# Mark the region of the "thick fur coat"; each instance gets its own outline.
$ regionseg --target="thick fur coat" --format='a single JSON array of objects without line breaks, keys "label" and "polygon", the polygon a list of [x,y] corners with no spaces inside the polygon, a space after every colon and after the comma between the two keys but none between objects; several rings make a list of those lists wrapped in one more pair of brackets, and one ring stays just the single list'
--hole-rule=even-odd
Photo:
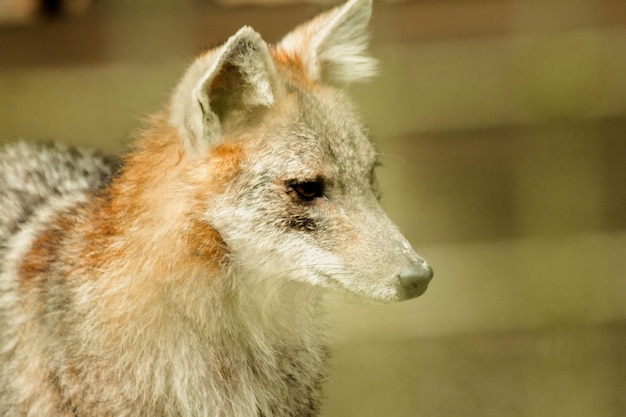
[{"label": "thick fur coat", "polygon": [[92,152],[56,145],[12,144],[0,151],[0,413],[4,417],[163,416],[259,417],[314,416],[318,414],[321,388],[327,373],[327,338],[319,301],[326,289],[338,288],[379,301],[410,299],[423,293],[433,273],[381,210],[377,199],[374,172],[378,157],[362,124],[339,86],[373,76],[375,64],[365,53],[371,0],[351,0],[294,30],[276,45],[267,45],[255,31],[245,26],[221,46],[203,53],[186,72],[164,111],[153,117],[128,154],[111,160]]}]

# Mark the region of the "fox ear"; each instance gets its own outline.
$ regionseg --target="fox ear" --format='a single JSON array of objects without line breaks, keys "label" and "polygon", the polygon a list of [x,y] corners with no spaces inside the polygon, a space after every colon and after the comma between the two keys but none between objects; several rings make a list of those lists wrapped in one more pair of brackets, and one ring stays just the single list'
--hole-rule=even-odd
[{"label": "fox ear", "polygon": [[287,54],[298,57],[303,64],[305,72],[309,79],[318,82],[326,82],[332,84],[343,84],[367,79],[376,74],[377,65],[376,60],[366,54],[366,50],[368,46],[369,35],[367,29],[372,9],[372,0],[350,0],[345,4],[329,11],[300,26],[283,38],[278,47]]},{"label": "fox ear", "polygon": [[244,125],[259,107],[269,107],[274,103],[276,86],[276,71],[266,44],[254,30],[248,27],[243,27],[222,46],[208,52],[196,60],[190,67],[175,91],[171,105],[170,121],[179,130],[188,152],[203,152],[210,146],[218,142],[225,128],[231,124]]}]

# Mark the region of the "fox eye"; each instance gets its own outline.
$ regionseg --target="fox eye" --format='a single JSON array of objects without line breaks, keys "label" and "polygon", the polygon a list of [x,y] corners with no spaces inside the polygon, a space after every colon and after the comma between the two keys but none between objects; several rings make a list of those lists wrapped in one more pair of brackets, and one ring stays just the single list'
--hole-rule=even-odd
[{"label": "fox eye", "polygon": [[323,180],[319,179],[314,180],[306,181],[291,181],[287,182],[288,187],[295,192],[299,199],[306,201],[311,201],[315,199],[323,196],[324,189],[324,185]]}]

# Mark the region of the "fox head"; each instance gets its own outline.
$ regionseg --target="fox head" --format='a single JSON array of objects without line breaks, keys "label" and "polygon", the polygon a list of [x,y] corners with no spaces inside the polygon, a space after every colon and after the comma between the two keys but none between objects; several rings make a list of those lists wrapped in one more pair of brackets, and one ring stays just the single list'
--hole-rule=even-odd
[{"label": "fox head", "polygon": [[219,47],[203,54],[190,67],[175,91],[169,109],[168,122],[182,140],[187,158],[203,161],[209,157],[223,161],[218,172],[198,168],[196,176],[198,182],[223,182],[221,186],[199,197],[198,215],[217,232],[237,267],[268,279],[286,279],[326,287],[338,287],[375,300],[388,301],[409,299],[424,293],[433,271],[416,253],[381,208],[378,200],[374,170],[378,162],[377,155],[366,130],[340,86],[370,78],[376,71],[376,62],[366,54],[368,34],[366,30],[371,12],[371,0],[351,0],[297,28],[275,45],[267,45],[252,28],[244,27]]}]

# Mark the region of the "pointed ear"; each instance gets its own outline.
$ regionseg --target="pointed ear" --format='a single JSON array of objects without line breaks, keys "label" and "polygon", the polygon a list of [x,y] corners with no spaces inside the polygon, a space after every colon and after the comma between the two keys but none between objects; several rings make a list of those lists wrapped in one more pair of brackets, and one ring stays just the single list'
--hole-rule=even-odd
[{"label": "pointed ear", "polygon": [[267,46],[258,33],[248,27],[243,27],[222,46],[198,58],[190,67],[175,91],[171,104],[170,121],[178,129],[189,153],[204,152],[210,146],[218,142],[226,126],[234,124],[246,124],[259,108],[271,106],[274,102],[277,84],[276,70],[269,54]]},{"label": "pointed ear", "polygon": [[376,60],[366,54],[366,50],[368,46],[369,35],[367,29],[372,9],[372,0],[351,0],[346,3],[327,12],[300,26],[286,36],[277,46],[286,54],[297,57],[303,64],[305,72],[308,78],[316,82],[324,82],[332,84],[342,84],[365,80],[376,74]]}]

